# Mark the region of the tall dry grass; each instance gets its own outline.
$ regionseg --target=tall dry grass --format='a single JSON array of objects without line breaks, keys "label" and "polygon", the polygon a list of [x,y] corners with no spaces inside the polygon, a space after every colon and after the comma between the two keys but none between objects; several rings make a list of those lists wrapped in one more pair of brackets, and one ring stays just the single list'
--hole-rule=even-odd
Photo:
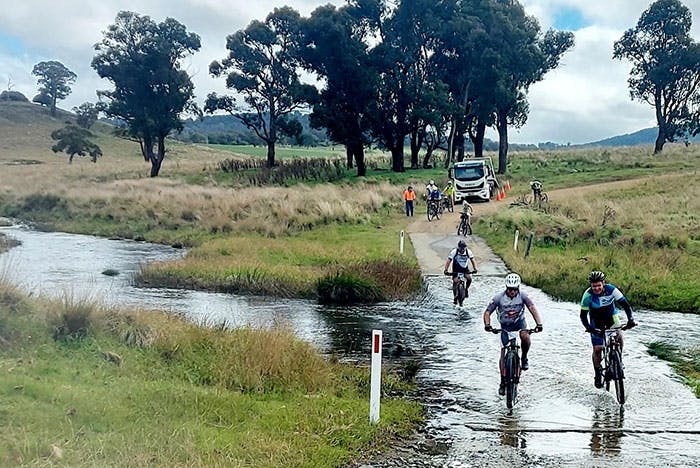
[{"label": "tall dry grass", "polygon": [[[621,288],[636,307],[693,312],[700,311],[700,239],[700,186],[694,173],[659,176],[616,183],[612,185],[573,188],[550,196],[550,205],[541,211],[519,208],[502,211],[480,225],[511,268],[521,273],[526,281],[556,296],[577,301],[586,285],[585,280],[588,271],[595,269],[605,270],[612,282]],[[513,234],[516,229],[525,234],[532,232],[535,237],[531,254],[528,258],[512,250]]]}]

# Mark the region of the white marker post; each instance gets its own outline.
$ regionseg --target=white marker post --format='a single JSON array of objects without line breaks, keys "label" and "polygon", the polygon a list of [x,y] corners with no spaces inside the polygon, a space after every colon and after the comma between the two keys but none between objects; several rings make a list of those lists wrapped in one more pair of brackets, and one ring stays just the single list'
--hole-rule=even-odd
[{"label": "white marker post", "polygon": [[400,254],[403,254],[404,252],[404,230],[400,231]]},{"label": "white marker post", "polygon": [[380,412],[381,377],[382,340],[382,330],[373,330],[372,335],[371,376],[370,389],[370,412],[369,414],[370,424],[375,424],[379,422]]},{"label": "white marker post", "polygon": [[514,240],[514,246],[513,244],[514,251],[518,252],[517,251],[518,247],[519,234],[519,230],[517,229],[516,228]]}]

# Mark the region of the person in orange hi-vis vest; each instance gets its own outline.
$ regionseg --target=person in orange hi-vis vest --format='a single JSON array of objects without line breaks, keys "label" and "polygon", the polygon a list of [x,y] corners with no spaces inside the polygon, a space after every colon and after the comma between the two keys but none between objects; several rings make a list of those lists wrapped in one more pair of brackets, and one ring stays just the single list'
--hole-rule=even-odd
[{"label": "person in orange hi-vis vest", "polygon": [[414,210],[414,202],[416,195],[414,191],[412,186],[409,185],[405,191],[404,191],[403,195],[405,202],[405,206],[406,216],[413,216]]}]

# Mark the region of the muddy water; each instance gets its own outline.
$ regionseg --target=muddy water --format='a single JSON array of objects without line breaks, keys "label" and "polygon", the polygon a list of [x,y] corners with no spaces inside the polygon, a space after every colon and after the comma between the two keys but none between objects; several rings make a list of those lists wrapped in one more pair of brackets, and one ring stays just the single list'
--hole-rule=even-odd
[{"label": "muddy water", "polygon": [[[501,288],[501,276],[477,276],[465,308],[452,307],[448,278],[428,277],[426,295],[417,301],[348,308],[323,307],[311,301],[281,300],[190,291],[135,288],[130,279],[142,262],[180,257],[184,252],[164,246],[57,233],[41,233],[16,227],[0,228],[3,232],[22,241],[22,245],[0,257],[0,272],[30,292],[57,296],[94,297],[108,304],[158,309],[178,313],[198,323],[265,326],[280,321],[290,324],[299,336],[314,343],[321,350],[345,355],[352,359],[367,360],[366,350],[372,328],[383,328],[386,360],[416,359],[423,365],[418,376],[423,401],[428,408],[428,421],[422,446],[399,459],[380,461],[372,466],[519,466],[526,463],[536,466],[670,466],[700,466],[700,403],[663,362],[648,355],[644,343],[659,340],[700,347],[700,316],[646,311],[637,311],[638,327],[626,334],[625,358],[628,401],[622,410],[611,394],[593,388],[589,336],[581,332],[576,304],[554,301],[538,290],[527,287],[544,319],[545,332],[534,336],[529,369],[524,374],[516,407],[511,413],[496,392],[498,383],[496,358],[500,347],[498,337],[483,331],[481,315],[487,300]],[[101,274],[110,267],[121,274],[112,277]]]}]

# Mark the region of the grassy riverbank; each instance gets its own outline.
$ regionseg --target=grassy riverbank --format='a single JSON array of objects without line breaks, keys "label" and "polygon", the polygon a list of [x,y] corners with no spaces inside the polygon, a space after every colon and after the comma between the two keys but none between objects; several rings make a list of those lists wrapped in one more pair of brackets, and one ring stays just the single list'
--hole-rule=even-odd
[{"label": "grassy riverbank", "polygon": [[67,466],[292,466],[296,467],[343,466],[367,451],[384,448],[393,438],[409,434],[422,416],[418,404],[386,395],[401,396],[409,386],[391,375],[385,376],[381,423],[377,426],[368,425],[368,369],[335,363],[322,357],[309,345],[298,340],[283,325],[270,330],[242,329],[230,331],[200,328],[160,313],[106,310],[88,301],[68,297],[60,302],[29,300],[8,284],[0,284],[0,466],[61,464]]},{"label": "grassy riverbank", "polygon": [[[700,188],[696,172],[689,171],[630,180],[607,186],[583,186],[550,195],[550,202],[545,206],[512,207],[478,220],[474,231],[481,234],[512,269],[519,272],[527,283],[540,288],[556,297],[577,302],[586,286],[586,274],[593,269],[605,270],[611,282],[622,288],[634,307],[700,313],[700,227]],[[528,258],[523,257],[528,233],[533,233],[533,246]],[[518,252],[513,251],[513,240],[516,229],[522,234]]]},{"label": "grassy riverbank", "polygon": [[674,369],[683,376],[686,383],[694,390],[696,397],[700,398],[700,349],[696,348],[681,350],[676,347],[660,342],[653,342],[648,345],[648,352],[652,355],[671,362]]}]

